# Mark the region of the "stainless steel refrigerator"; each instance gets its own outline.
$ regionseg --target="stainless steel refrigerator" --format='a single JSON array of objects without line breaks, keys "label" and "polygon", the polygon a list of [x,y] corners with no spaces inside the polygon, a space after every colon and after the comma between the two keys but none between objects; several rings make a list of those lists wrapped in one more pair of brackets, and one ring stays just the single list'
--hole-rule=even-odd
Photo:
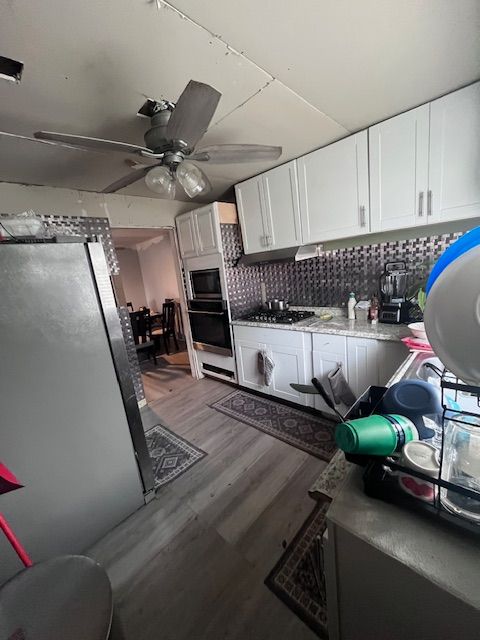
[{"label": "stainless steel refrigerator", "polygon": [[[46,243],[33,244],[0,243],[0,458],[25,486],[0,498],[0,508],[35,562],[63,553],[80,553],[141,506],[153,488],[153,475],[127,360],[127,356],[102,246],[98,243]],[[0,584],[21,568],[15,555],[5,540],[0,538]]]}]

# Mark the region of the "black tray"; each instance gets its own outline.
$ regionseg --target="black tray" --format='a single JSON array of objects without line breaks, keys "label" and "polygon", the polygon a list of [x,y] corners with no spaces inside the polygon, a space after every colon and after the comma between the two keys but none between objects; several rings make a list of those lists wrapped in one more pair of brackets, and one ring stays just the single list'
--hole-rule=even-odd
[{"label": "black tray", "polygon": [[[440,500],[440,489],[445,488],[470,497],[480,501],[480,493],[472,491],[438,478],[434,478],[398,464],[392,458],[366,455],[358,455],[345,453],[346,460],[364,468],[363,476],[364,492],[370,497],[399,505],[424,515],[438,519],[447,524],[452,525],[477,536],[480,534],[480,525],[475,523],[445,509]],[[413,497],[400,489],[397,478],[391,471],[400,471],[431,483],[437,487],[436,496],[431,503]],[[370,386],[351,408],[344,420],[366,417],[377,412],[377,408],[387,390],[386,387]],[[442,427],[445,423],[445,413],[448,409],[444,403],[444,414],[442,418]],[[440,455],[443,457],[443,447]]]}]

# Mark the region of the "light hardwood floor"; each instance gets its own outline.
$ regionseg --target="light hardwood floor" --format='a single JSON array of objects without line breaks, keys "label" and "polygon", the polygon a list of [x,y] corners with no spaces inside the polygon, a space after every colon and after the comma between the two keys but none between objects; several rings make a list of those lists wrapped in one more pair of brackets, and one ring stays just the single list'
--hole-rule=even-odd
[{"label": "light hardwood floor", "polygon": [[115,596],[115,613],[112,640],[198,640],[202,639],[311,640],[316,637],[262,582],[315,504],[307,495],[308,488],[326,465],[313,457],[212,409],[208,405],[232,391],[232,387],[210,379],[197,381],[185,376],[183,384],[151,405],[143,414],[147,429],[160,418],[171,429],[207,452],[207,456],[174,482],[160,490],[156,499],[138,511],[99,542],[89,553],[106,567],[112,582]]},{"label": "light hardwood floor", "polygon": [[[187,382],[192,380],[190,373],[190,368],[188,364],[172,364],[167,361],[169,356],[161,355],[157,357],[157,366],[154,365],[152,361],[143,361],[141,365],[142,379],[144,387],[145,397],[148,403],[154,402],[185,386]],[[174,360],[185,352],[179,352],[172,355],[171,359]]]}]

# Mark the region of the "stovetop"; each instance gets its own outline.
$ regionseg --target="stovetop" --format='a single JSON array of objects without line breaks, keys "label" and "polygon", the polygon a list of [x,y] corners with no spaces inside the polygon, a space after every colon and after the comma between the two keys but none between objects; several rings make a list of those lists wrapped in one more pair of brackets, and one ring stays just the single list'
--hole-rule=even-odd
[{"label": "stovetop", "polygon": [[311,311],[303,311],[293,310],[281,311],[259,310],[242,318],[242,320],[253,322],[276,324],[276,323],[283,324],[293,324],[316,315]]}]

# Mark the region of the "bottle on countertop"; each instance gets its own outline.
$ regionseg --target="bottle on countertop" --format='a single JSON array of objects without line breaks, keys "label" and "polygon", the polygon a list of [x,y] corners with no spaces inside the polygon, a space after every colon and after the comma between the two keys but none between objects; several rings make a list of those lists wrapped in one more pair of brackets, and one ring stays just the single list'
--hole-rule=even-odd
[{"label": "bottle on countertop", "polygon": [[375,324],[378,322],[379,308],[379,300],[377,295],[373,294],[371,298],[371,302],[369,312],[369,318],[372,323]]},{"label": "bottle on countertop", "polygon": [[347,453],[358,454],[385,456],[400,452],[404,444],[419,439],[419,434],[415,425],[409,418],[395,414],[381,415],[376,413],[370,416],[351,420],[337,425],[335,432],[335,440],[338,447]]},{"label": "bottle on countertop", "polygon": [[356,316],[355,315],[355,307],[357,303],[355,296],[355,295],[352,291],[349,295],[348,304],[347,303],[348,313],[348,319],[351,320],[355,320]]}]

